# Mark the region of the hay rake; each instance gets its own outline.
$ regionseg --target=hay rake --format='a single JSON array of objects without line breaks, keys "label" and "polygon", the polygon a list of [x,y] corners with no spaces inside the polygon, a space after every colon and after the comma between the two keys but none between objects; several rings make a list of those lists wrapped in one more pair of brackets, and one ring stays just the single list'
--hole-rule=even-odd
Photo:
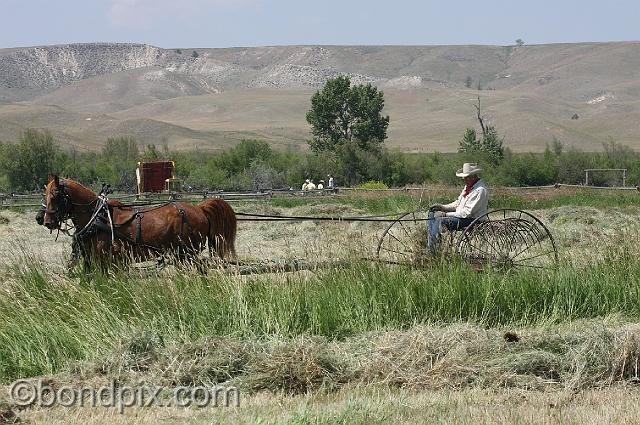
[{"label": "hay rake", "polygon": [[[526,211],[514,209],[495,209],[475,219],[464,231],[450,233],[443,241],[441,252],[445,255],[454,253],[479,270],[489,267],[503,270],[517,268],[544,269],[556,267],[558,260],[557,248],[550,232],[541,220]],[[426,242],[427,238],[426,221],[426,212],[419,211],[405,213],[389,224],[379,239],[376,253],[379,261],[395,264],[420,265],[427,257]]]}]

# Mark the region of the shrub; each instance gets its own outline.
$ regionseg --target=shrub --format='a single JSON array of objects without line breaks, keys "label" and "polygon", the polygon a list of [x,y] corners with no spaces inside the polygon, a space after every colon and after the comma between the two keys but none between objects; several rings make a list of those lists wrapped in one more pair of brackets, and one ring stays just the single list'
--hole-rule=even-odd
[{"label": "shrub", "polygon": [[357,187],[361,189],[387,189],[388,187],[384,182],[371,180],[360,184]]}]

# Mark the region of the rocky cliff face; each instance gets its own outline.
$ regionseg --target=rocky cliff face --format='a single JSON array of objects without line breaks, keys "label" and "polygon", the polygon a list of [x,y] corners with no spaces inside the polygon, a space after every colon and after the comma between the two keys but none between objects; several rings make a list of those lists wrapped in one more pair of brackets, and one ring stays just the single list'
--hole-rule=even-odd
[{"label": "rocky cliff face", "polygon": [[133,44],[104,44],[75,44],[18,49],[14,49],[0,56],[0,89],[5,89],[17,95],[21,92],[27,94],[45,92],[76,81],[100,75],[118,72],[143,67],[153,66],[163,60],[164,55],[161,49],[147,45]]},{"label": "rocky cliff face", "polygon": [[[349,75],[354,83],[384,83],[389,77],[372,72],[360,72],[358,64],[359,55],[369,53],[357,51],[344,52],[339,48],[326,48],[315,46],[295,46],[227,49],[199,49],[195,56],[192,49],[182,51],[163,49],[147,45],[135,44],[91,43],[0,50],[0,99],[11,100],[30,99],[80,80],[141,68],[151,68],[143,78],[147,80],[185,78],[198,85],[208,92],[242,88],[318,88],[328,79],[341,75]],[[344,65],[350,61],[355,61],[355,66]],[[416,81],[422,81],[421,77],[412,77]],[[389,76],[394,78],[403,74]]]}]

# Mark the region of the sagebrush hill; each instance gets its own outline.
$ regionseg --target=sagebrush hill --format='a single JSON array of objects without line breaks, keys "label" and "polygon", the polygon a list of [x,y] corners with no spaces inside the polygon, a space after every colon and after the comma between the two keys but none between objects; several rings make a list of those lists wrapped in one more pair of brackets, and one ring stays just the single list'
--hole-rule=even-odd
[{"label": "sagebrush hill", "polygon": [[390,118],[388,146],[410,152],[455,151],[465,128],[476,126],[474,103],[479,92],[486,117],[505,137],[505,144],[516,151],[540,151],[554,138],[583,150],[598,150],[609,139],[640,149],[640,42],[616,42],[515,46],[297,46],[211,49],[164,49],[147,45],[98,43],[0,49],[0,140],[14,142],[25,127],[48,128],[61,143],[81,149],[98,149],[109,136],[133,136],[141,143],[168,144],[170,148],[211,150],[235,144],[243,138],[260,138],[279,146],[304,147],[310,131],[305,119],[311,96],[327,79],[346,73],[354,83],[371,83],[384,90],[386,102],[385,112]]}]

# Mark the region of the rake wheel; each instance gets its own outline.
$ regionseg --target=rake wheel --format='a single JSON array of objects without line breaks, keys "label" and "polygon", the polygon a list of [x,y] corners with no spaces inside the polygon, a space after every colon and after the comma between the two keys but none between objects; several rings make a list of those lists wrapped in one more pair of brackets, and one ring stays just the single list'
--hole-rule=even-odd
[{"label": "rake wheel", "polygon": [[406,213],[402,215],[388,225],[379,239],[376,251],[376,256],[378,261],[390,264],[415,265],[419,263],[426,255],[426,222],[421,218],[422,214],[418,211]]},{"label": "rake wheel", "polygon": [[538,269],[556,268],[558,261],[557,249],[551,234],[548,229],[538,218],[527,212],[515,209],[499,209],[490,211],[473,221],[461,234],[456,244],[458,254],[475,268],[482,269],[487,266],[499,269],[525,268]]}]

